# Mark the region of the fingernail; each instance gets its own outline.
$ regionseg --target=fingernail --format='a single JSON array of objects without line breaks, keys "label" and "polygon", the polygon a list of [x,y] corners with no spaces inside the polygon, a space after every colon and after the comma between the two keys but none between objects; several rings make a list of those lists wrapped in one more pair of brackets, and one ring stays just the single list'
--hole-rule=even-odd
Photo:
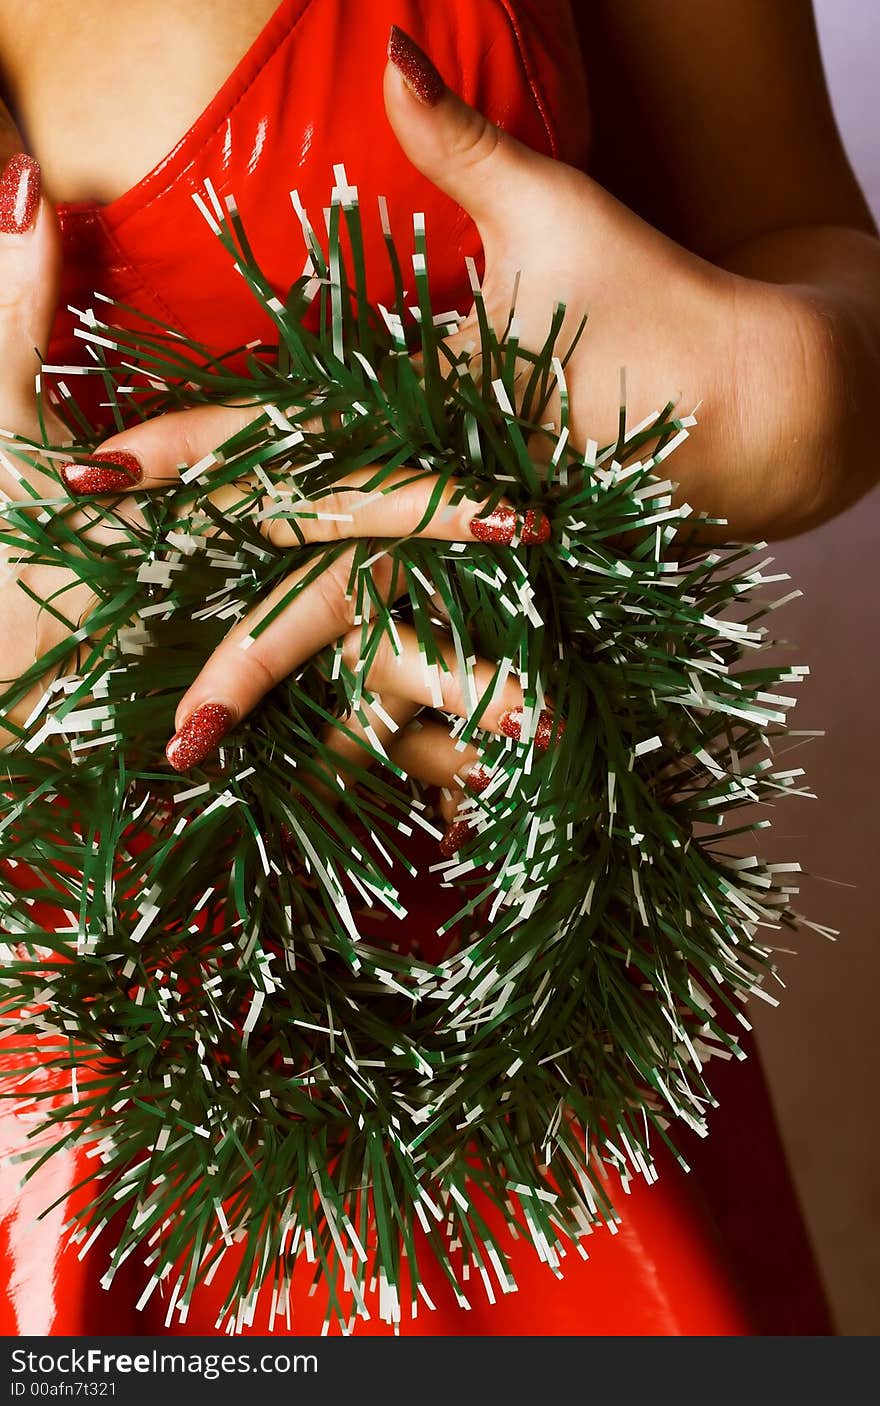
[{"label": "fingernail", "polygon": [[446,90],[446,86],[435,66],[418,44],[404,31],[394,24],[390,32],[387,52],[389,58],[398,70],[412,93],[424,106],[433,107],[438,103]]},{"label": "fingernail", "polygon": [[493,775],[481,762],[474,762],[462,775],[462,780],[467,789],[475,794],[480,794],[488,787],[491,782]]},{"label": "fingernail", "polygon": [[231,727],[233,720],[232,712],[223,705],[218,703],[206,703],[197,708],[174,735],[166,747],[166,757],[173,768],[179,772],[186,772],[203,761],[216,747]]},{"label": "fingernail", "polygon": [[38,162],[24,153],[17,153],[9,159],[0,178],[0,232],[8,234],[21,234],[30,229],[38,207],[41,189],[41,171]]},{"label": "fingernail", "polygon": [[[538,719],[533,738],[535,747],[541,751],[546,751],[552,742],[558,743],[564,734],[566,726],[564,720],[556,722],[552,713],[543,709]],[[505,712],[500,719],[499,728],[503,734],[518,742],[521,738],[524,713],[522,709]]]},{"label": "fingernail", "polygon": [[72,494],[79,496],[128,491],[143,480],[143,467],[135,456],[127,451],[97,451],[85,461],[65,463],[59,471],[66,486]]},{"label": "fingernail", "polygon": [[550,521],[544,513],[530,508],[522,517],[510,505],[498,505],[491,514],[483,517],[474,517],[469,524],[471,534],[478,540],[485,543],[509,545],[516,537],[522,545],[536,545],[546,543],[550,536]]},{"label": "fingernail", "polygon": [[453,856],[468,840],[472,834],[472,826],[466,821],[455,821],[447,829],[439,845],[441,855],[445,858]]}]

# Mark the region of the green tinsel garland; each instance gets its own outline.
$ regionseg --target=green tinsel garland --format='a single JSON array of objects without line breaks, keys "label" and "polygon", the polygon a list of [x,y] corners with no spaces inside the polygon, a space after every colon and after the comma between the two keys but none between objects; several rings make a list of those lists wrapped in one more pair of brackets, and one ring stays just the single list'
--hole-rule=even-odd
[{"label": "green tinsel garland", "polygon": [[[381,1316],[397,1320],[403,1258],[413,1299],[419,1290],[418,1224],[463,1301],[462,1264],[509,1288],[503,1246],[480,1210],[492,1202],[554,1268],[568,1243],[613,1214],[602,1167],[653,1178],[651,1146],[675,1119],[704,1131],[709,1054],[737,1050],[727,1025],[772,966],[768,932],[790,921],[790,866],[750,859],[734,838],[769,822],[724,823],[741,808],[799,788],[797,770],[775,771],[771,753],[792,700],[774,691],[804,671],[765,661],[765,566],[750,548],[694,546],[658,468],[693,423],[664,412],[583,458],[568,446],[560,307],[539,354],[491,331],[477,290],[482,363],[448,357],[430,309],[423,230],[416,220],[415,313],[389,236],[398,307],[380,317],[367,306],[358,212],[343,182],[331,209],[326,255],[300,210],[313,268],[281,303],[255,264],[234,208],[203,207],[277,331],[278,346],[219,360],[160,328],[127,333],[88,314],[83,332],[120,427],[140,416],[204,402],[256,402],[266,411],[168,492],[137,495],[138,519],[108,500],[92,511],[116,536],[111,548],[73,532],[64,488],[48,510],[8,507],[0,539],[20,560],[67,565],[96,593],[90,639],[69,637],[2,698],[7,711],[50,666],[61,673],[2,762],[0,923],[9,938],[2,982],[7,1097],[32,1097],[44,1115],[30,1170],[71,1143],[99,1150],[76,1234],[81,1240],[117,1216],[108,1282],[136,1245],[152,1243],[150,1288],[162,1280],[180,1310],[235,1239],[237,1263],[225,1310],[235,1324],[251,1321],[264,1285],[282,1316],[293,1262],[306,1252],[329,1287],[328,1316],[363,1314],[377,1282]],[[468,802],[473,838],[440,868],[458,896],[450,951],[436,963],[414,954],[398,887],[415,829],[440,838],[424,799],[386,761],[337,781],[335,810],[313,791],[336,768],[318,741],[326,721],[363,712],[362,684],[332,647],[280,686],[226,741],[217,760],[183,781],[163,760],[177,699],[230,626],[297,563],[323,570],[342,544],[273,548],[254,517],[285,514],[364,466],[375,468],[374,490],[401,465],[548,512],[554,535],[544,548],[418,541],[356,542],[350,588],[361,606],[365,659],[402,618],[414,624],[431,662],[438,618],[452,635],[475,717],[481,712],[468,663],[479,653],[520,674],[533,718],[547,693],[568,722],[563,741],[546,754],[459,722],[460,738],[478,740],[495,782]],[[409,591],[390,609],[375,590],[369,567],[378,552],[393,553]],[[239,485],[239,507],[221,515],[206,494],[226,482]],[[43,446],[17,444],[19,461],[44,467]],[[74,449],[88,453],[96,433],[80,421]],[[561,393],[556,425],[542,428],[551,393]],[[36,1094],[26,1080],[39,1065],[52,1075]],[[316,296],[317,332],[303,322]]]}]

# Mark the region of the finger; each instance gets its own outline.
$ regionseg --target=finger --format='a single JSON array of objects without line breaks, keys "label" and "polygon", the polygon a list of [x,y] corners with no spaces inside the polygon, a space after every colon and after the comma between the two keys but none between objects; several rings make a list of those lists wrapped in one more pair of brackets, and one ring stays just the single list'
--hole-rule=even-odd
[{"label": "finger", "polygon": [[459,809],[467,794],[478,795],[486,789],[492,780],[492,774],[483,763],[478,749],[472,744],[463,745],[454,739],[448,728],[436,723],[418,718],[400,732],[391,743],[389,752],[392,763],[421,784],[440,788],[439,809],[446,823],[446,830],[439,847],[444,857],[450,857],[471,836],[472,828],[466,813],[460,816]]},{"label": "finger", "polygon": [[[176,770],[186,771],[205,759],[234,724],[244,717],[272,687],[352,626],[357,604],[348,594],[354,549],[344,550],[311,581],[307,580],[315,570],[315,563],[297,569],[276,586],[257,608],[237,624],[219,645],[178,705],[175,724],[177,729],[165,752]],[[393,557],[382,553],[369,568],[378,600],[392,600],[405,590],[406,576]],[[257,636],[252,632],[275,611],[279,612]]]},{"label": "finger", "polygon": [[[586,175],[520,143],[450,91],[426,54],[396,26],[392,31],[384,80],[385,109],[402,149],[418,170],[465,210],[476,223],[486,260],[482,285],[483,303],[490,323],[499,331],[509,319],[512,302],[516,300],[518,337],[522,345],[536,349],[544,344],[551,327],[551,316],[557,303],[572,304],[556,337],[562,347],[576,335],[587,304],[593,306],[597,282],[619,293],[620,277],[609,280],[608,265],[620,268],[621,227],[611,211],[623,208]],[[470,356],[481,341],[479,321],[473,312],[445,342],[450,357]],[[633,243],[628,241],[626,275],[630,279]],[[536,251],[553,248],[553,259],[536,258]],[[517,295],[522,274],[525,296]],[[595,247],[601,237],[601,258]]]},{"label": "finger", "polygon": [[[382,760],[388,761],[388,746],[394,736],[417,713],[417,707],[404,700],[387,698],[364,700],[357,713],[323,730],[321,750],[313,760],[315,766],[302,769],[302,776],[309,800],[318,800],[329,810],[334,810],[341,800],[340,787],[357,784],[364,772]],[[302,859],[301,845],[287,826],[282,828],[282,841],[290,856],[299,864]]]},{"label": "finger", "polygon": [[[508,502],[464,497],[456,479],[404,468],[388,474],[368,468],[348,476],[324,494],[308,499],[281,488],[275,494],[256,497],[253,486],[225,483],[211,493],[211,501],[226,515],[244,511],[261,523],[265,536],[279,548],[348,538],[420,536],[440,540],[533,545],[549,540],[550,522],[542,512],[530,508],[519,514]],[[87,459],[60,467],[69,492],[82,496],[171,486],[179,481],[181,467],[198,463],[256,419],[255,407],[203,407],[159,416],[107,441]]]},{"label": "finger", "polygon": [[[388,747],[393,738],[418,712],[416,705],[400,699],[371,697],[363,698],[357,711],[322,730],[322,748],[311,760],[313,766],[301,765],[298,770],[306,804],[317,800],[325,812],[335,810],[347,788],[358,784],[364,773],[382,761],[389,765]],[[282,844],[290,860],[302,871],[303,855],[299,837],[285,825],[281,829]]]},{"label": "finger", "polygon": [[[452,736],[449,727],[422,717],[417,717],[414,721],[401,728],[389,743],[389,757],[395,766],[425,786],[437,787],[451,795],[461,792],[462,786],[473,776],[478,777],[483,769],[480,762],[480,752],[473,743],[463,743]],[[441,809],[448,820],[454,812],[454,805],[444,796]]]},{"label": "finger", "polygon": [[[444,856],[452,855],[471,829],[466,818],[456,821],[456,813],[466,790],[475,795],[483,791],[491,780],[491,774],[481,763],[479,750],[472,744],[457,743],[446,726],[419,718],[419,706],[404,698],[371,695],[364,697],[358,711],[337,725],[324,729],[321,767],[335,771],[338,782],[356,784],[365,771],[384,761],[392,770],[419,782],[422,786],[439,788],[439,810],[446,823],[446,833],[439,847]],[[332,805],[339,801],[338,788],[312,781],[309,786]]]},{"label": "finger", "polygon": [[396,739],[419,711],[419,706],[407,699],[385,695],[368,694],[363,696],[357,709],[336,724],[325,728],[322,737],[323,748],[329,755],[325,766],[336,768],[344,783],[347,775],[355,785],[360,773],[381,762],[389,763],[398,770],[402,770],[397,763],[391,762],[391,749]]},{"label": "finger", "polygon": [[225,444],[263,415],[263,407],[252,404],[236,406],[201,406],[157,416],[105,440],[89,458],[61,465],[61,472],[69,491],[76,496],[129,491],[134,486],[146,489],[167,487],[179,481],[182,470],[199,465],[210,456],[214,462],[223,462],[217,447]]},{"label": "finger", "polygon": [[485,239],[486,232],[521,219],[522,182],[546,159],[509,136],[450,90],[426,53],[403,30],[393,26],[388,47],[389,62],[384,74],[384,94],[387,115],[403,151],[418,169],[473,217]]},{"label": "finger", "polygon": [[0,428],[30,435],[38,427],[35,412],[35,379],[47,348],[57,303],[60,272],[60,241],[55,213],[42,196],[40,166],[20,149],[3,162],[0,174]]},{"label": "finger", "polygon": [[532,545],[545,543],[550,537],[550,522],[541,511],[529,508],[519,513],[503,498],[490,507],[490,500],[463,496],[459,480],[406,467],[389,473],[371,467],[346,476],[325,493],[306,500],[281,489],[271,498],[265,496],[261,510],[254,514],[254,492],[231,482],[210,494],[212,502],[226,515],[245,510],[250,520],[259,521],[266,537],[278,547],[289,547],[311,543],[364,537],[395,538],[414,536],[437,540]]},{"label": "finger", "polygon": [[[476,719],[481,728],[517,740],[531,740],[540,751],[560,740],[564,730],[564,721],[555,719],[550,709],[526,710],[520,681],[510,675],[497,686],[498,666],[478,657],[466,674],[461,669],[452,639],[438,634],[435,638],[435,658],[429,660],[412,626],[398,625],[396,630],[398,649],[388,634],[383,635],[365,673],[363,685],[374,692],[391,694],[464,718],[470,718],[476,706],[480,708]],[[359,665],[362,643],[361,630],[353,630],[346,635],[342,646],[343,660],[352,670]]]}]

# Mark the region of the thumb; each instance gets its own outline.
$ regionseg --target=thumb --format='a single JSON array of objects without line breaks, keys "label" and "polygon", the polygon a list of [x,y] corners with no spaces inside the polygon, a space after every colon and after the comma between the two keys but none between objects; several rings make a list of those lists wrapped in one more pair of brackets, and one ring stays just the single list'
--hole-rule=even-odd
[{"label": "thumb", "polygon": [[58,298],[60,267],[60,237],[53,208],[42,198],[40,166],[21,149],[13,128],[7,143],[19,145],[18,150],[0,152],[0,422],[0,428],[21,428],[9,418],[20,420],[24,414],[33,419],[34,378],[40,367],[40,354],[45,353]]},{"label": "thumb", "polygon": [[485,244],[489,235],[513,216],[522,196],[522,184],[547,160],[505,133],[448,88],[431,60],[407,33],[393,25],[388,44],[388,60],[384,76],[384,96],[387,115],[401,147],[413,165],[456,202],[475,220]]}]

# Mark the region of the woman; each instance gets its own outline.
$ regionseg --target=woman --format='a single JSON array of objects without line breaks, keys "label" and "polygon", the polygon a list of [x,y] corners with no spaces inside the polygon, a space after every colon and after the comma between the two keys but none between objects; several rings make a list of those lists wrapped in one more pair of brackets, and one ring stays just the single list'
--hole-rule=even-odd
[{"label": "woman", "polygon": [[[612,437],[619,366],[626,363],[633,418],[666,402],[672,375],[686,409],[701,401],[701,433],[677,459],[684,497],[745,537],[791,534],[834,513],[869,486],[869,407],[880,361],[880,249],[833,129],[809,17],[795,0],[767,7],[750,0],[703,10],[698,33],[689,7],[598,1],[579,10],[593,119],[591,179],[577,170],[588,158],[588,109],[571,17],[563,4],[347,4],[329,0],[213,5],[211,15],[165,0],[148,11],[80,3],[75,25],[57,8],[37,3],[3,27],[0,49],[8,101],[46,175],[42,202],[34,162],[15,156],[0,181],[0,285],[3,289],[1,423],[24,433],[34,429],[33,346],[45,347],[54,323],[51,362],[74,361],[69,317],[55,316],[58,245],[49,199],[61,203],[63,305],[83,306],[95,286],[223,349],[266,331],[212,239],[187,209],[208,176],[221,196],[233,190],[263,266],[282,288],[302,267],[285,204],[292,185],[311,209],[323,203],[330,164],[343,161],[367,211],[378,193],[387,194],[395,229],[416,209],[426,211],[436,307],[466,304],[462,257],[484,249],[487,307],[503,325],[517,272],[522,343],[542,342],[552,302],[564,295],[573,314],[589,307],[592,327],[569,368],[575,440]],[[524,1292],[467,1320],[448,1300],[416,1326],[424,1332],[756,1332],[756,1316],[702,1227],[695,1192],[670,1175],[626,1204],[620,1244],[597,1235],[593,1263],[573,1269],[560,1286],[511,1249]],[[299,599],[246,653],[237,626],[181,699],[168,760],[181,771],[197,763],[278,679],[349,625],[339,580]],[[243,412],[207,410],[165,417],[106,441],[96,462],[67,469],[68,487],[76,494],[162,485],[229,435]],[[415,732],[405,725],[432,698],[418,667],[377,665],[368,680],[402,724],[394,758],[412,774],[436,785],[463,768],[437,723]],[[28,614],[13,581],[3,587],[0,647],[20,670],[50,641],[51,621]],[[490,532],[541,535],[541,522],[487,521],[476,502],[459,518],[438,515],[427,531],[464,540]],[[521,700],[513,683],[482,726],[510,731]],[[107,1331],[108,1312],[65,1328],[55,1310],[36,1331]],[[12,1239],[25,1223],[20,1205],[9,1213]],[[69,592],[64,607],[79,615],[89,603]],[[419,522],[427,493],[405,508]],[[400,520],[363,530],[400,534]],[[393,32],[380,100],[385,41]],[[10,128],[5,150],[23,145]]]}]

